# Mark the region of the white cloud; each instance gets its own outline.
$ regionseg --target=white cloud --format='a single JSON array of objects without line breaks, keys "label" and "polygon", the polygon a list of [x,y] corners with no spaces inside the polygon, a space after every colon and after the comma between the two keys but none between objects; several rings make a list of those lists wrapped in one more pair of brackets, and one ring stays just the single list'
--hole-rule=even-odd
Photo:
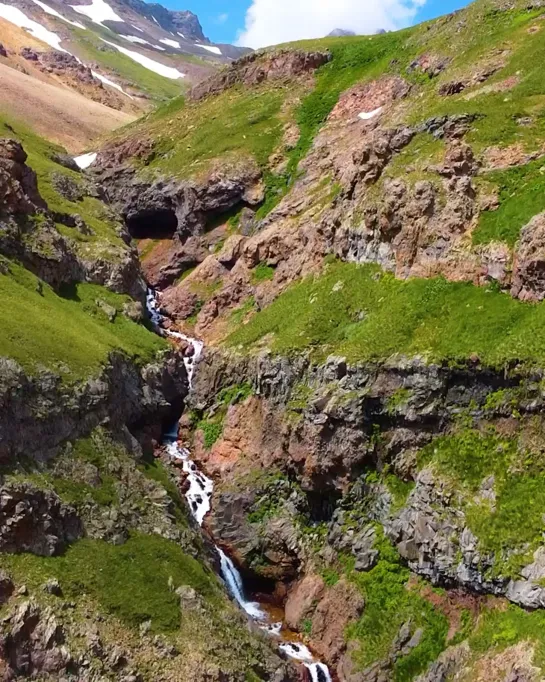
[{"label": "white cloud", "polygon": [[227,13],[222,13],[218,15],[216,21],[219,24],[223,24],[228,20],[229,16],[229,14]]},{"label": "white cloud", "polygon": [[413,20],[418,10],[428,0],[253,0],[246,14],[245,27],[237,37],[237,44],[255,48],[301,39],[323,37],[336,28],[348,29],[360,34],[370,34],[379,29],[394,30],[409,25]]}]

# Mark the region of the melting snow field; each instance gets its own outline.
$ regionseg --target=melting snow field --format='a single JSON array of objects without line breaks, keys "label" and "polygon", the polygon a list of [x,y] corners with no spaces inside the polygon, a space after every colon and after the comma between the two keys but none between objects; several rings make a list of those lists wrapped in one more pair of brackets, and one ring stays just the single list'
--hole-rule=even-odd
[{"label": "melting snow field", "polygon": [[75,161],[79,168],[84,169],[88,168],[89,166],[93,164],[97,157],[97,153],[90,153],[84,154],[74,158],[74,162]]},{"label": "melting snow field", "polygon": [[57,50],[63,52],[67,52],[61,45],[61,38],[55,33],[50,31],[37,22],[27,17],[20,9],[6,4],[0,3],[0,17],[19,27],[27,30],[37,39],[42,41]]},{"label": "melting snow field", "polygon": [[111,46],[132,59],[146,68],[154,72],[167,78],[174,79],[184,78],[186,75],[176,69],[177,68],[167,66],[135,51],[130,50],[104,39],[100,39],[105,43]]},{"label": "melting snow field", "polygon": [[116,89],[131,99],[134,99],[130,94],[123,90],[123,88],[118,84],[99,73],[95,71],[91,71],[92,75],[99,80],[105,84]]},{"label": "melting snow field", "polygon": [[120,34],[120,37],[132,43],[135,43],[149,45],[151,44],[147,41],[139,37],[130,35],[124,35]]},{"label": "melting snow field", "polygon": [[34,3],[41,7],[43,11],[50,15],[60,19],[68,23],[69,24],[81,29],[86,29],[86,27],[80,23],[71,20],[63,16],[53,8],[50,7],[44,3],[39,0],[33,0]]},{"label": "melting snow field", "polygon": [[161,39],[158,41],[168,46],[180,49],[180,45],[178,41],[173,40],[169,39]]},{"label": "melting snow field", "polygon": [[370,112],[363,112],[358,114],[358,118],[362,120],[369,120],[375,117],[379,114],[381,113],[383,107],[380,107]]},{"label": "melting snow field", "polygon": [[215,46],[212,46],[200,44],[196,44],[196,46],[209,51],[213,53],[218,55],[222,55],[221,49]]},{"label": "melting snow field", "polygon": [[79,13],[88,17],[95,23],[102,25],[104,21],[112,21],[124,23],[124,20],[118,15],[115,12],[104,0],[92,0],[92,5],[71,5],[72,9]]}]

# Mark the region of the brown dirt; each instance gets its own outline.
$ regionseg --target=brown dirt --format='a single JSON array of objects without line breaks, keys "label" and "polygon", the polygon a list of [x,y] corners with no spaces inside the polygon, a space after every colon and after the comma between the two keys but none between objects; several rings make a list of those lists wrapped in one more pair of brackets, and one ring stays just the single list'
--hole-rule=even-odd
[{"label": "brown dirt", "polygon": [[75,153],[85,150],[91,140],[100,135],[134,120],[134,116],[110,108],[87,99],[78,93],[43,82],[0,63],[0,110],[9,116],[22,121],[43,136],[66,147],[69,151]]},{"label": "brown dirt", "polygon": [[458,589],[446,591],[443,595],[437,592],[427,585],[420,585],[417,580],[411,580],[409,584],[409,589],[419,589],[420,595],[427,601],[442,612],[448,620],[449,626],[447,641],[449,641],[461,630],[462,624],[462,615],[464,611],[469,612],[473,621],[477,618],[483,605],[491,603],[489,597],[482,597],[470,594]]}]

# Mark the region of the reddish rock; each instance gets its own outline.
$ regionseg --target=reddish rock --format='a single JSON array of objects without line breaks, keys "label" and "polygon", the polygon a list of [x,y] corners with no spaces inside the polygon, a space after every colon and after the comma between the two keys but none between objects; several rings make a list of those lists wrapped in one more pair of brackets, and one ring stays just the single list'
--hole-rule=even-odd
[{"label": "reddish rock", "polygon": [[328,117],[328,122],[342,121],[357,117],[359,113],[374,111],[387,105],[396,100],[404,97],[409,93],[410,87],[406,81],[398,77],[386,77],[361,85],[357,85],[342,94],[337,104]]},{"label": "reddish rock", "polygon": [[542,301],[545,297],[545,212],[534,217],[521,231],[520,238],[515,254],[513,281],[511,292],[513,296],[526,301]]},{"label": "reddish rock", "polygon": [[36,174],[30,167],[26,165],[27,155],[20,143],[11,139],[0,139],[0,205],[2,212],[15,214],[24,213],[29,214],[33,213],[39,208],[46,208],[46,204],[39,194]]},{"label": "reddish rock", "polygon": [[290,589],[285,606],[285,621],[288,627],[296,631],[300,630],[304,620],[312,616],[317,603],[322,599],[324,593],[325,587],[324,581],[320,576],[309,574],[299,581]]},{"label": "reddish rock", "polygon": [[267,80],[277,80],[293,78],[312,72],[330,60],[332,56],[327,52],[309,52],[302,50],[278,50],[274,52],[253,52],[242,57],[209,78],[193,87],[189,95],[191,99],[198,100],[210,95],[217,94],[239,83],[249,87]]},{"label": "reddish rock", "polygon": [[317,606],[312,619],[312,643],[317,653],[327,661],[332,662],[337,661],[346,648],[345,630],[348,625],[358,620],[363,612],[365,602],[357,587],[342,579],[337,584],[328,590]]}]

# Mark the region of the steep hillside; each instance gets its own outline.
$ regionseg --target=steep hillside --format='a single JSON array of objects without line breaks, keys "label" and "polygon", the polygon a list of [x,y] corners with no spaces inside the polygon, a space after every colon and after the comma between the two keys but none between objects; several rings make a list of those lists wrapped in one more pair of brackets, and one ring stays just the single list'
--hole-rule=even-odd
[{"label": "steep hillside", "polygon": [[[22,119],[32,124],[40,118],[43,106],[47,112],[67,108],[68,112],[79,106],[85,115],[98,118],[95,133],[111,129],[155,107],[157,103],[179,95],[214,72],[220,65],[245,52],[238,47],[214,45],[204,36],[197,17],[189,12],[171,12],[160,5],[149,5],[143,2],[117,2],[111,4],[98,0],[86,6],[55,0],[49,4],[36,0],[15,0],[0,5],[0,66],[11,67],[12,71],[4,71],[0,106],[5,113],[21,115]],[[41,82],[77,92],[88,100],[131,115],[123,117],[87,104],[82,99],[40,86]],[[51,139],[67,142],[59,137],[46,114],[39,130]],[[23,92],[34,91],[32,96],[21,98],[14,93],[14,87]],[[93,136],[82,132],[80,136],[89,142]],[[31,82],[20,74],[32,77]]]},{"label": "steep hillside", "polygon": [[110,137],[90,171],[136,240],[147,280],[162,291],[161,306],[170,326],[202,338],[206,347],[182,423],[183,443],[191,442],[194,459],[216,483],[206,529],[237,561],[247,582],[284,606],[284,624],[299,635],[342,682],[425,680],[540,680],[544,674],[543,610],[544,606],[543,394],[544,356],[541,329],[545,293],[543,161],[545,147],[542,2],[479,0],[461,12],[397,33],[307,41],[245,56],[157,111]]}]

